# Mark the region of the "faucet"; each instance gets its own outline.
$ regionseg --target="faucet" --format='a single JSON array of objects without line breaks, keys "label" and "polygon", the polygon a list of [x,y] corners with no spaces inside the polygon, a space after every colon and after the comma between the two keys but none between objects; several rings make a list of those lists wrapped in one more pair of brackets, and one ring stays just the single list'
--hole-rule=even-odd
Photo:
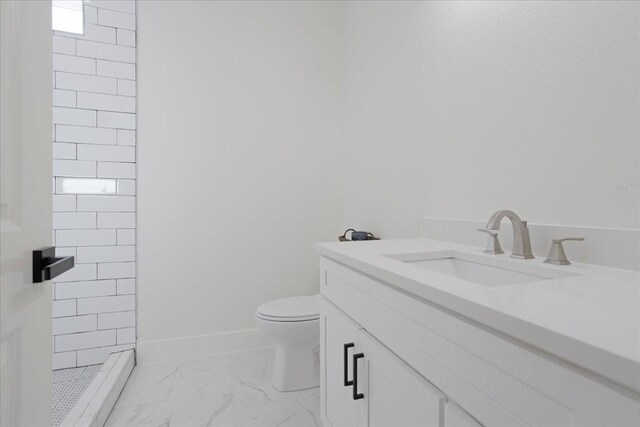
[{"label": "faucet", "polygon": [[534,258],[532,253],[529,232],[526,221],[522,221],[519,216],[512,211],[508,210],[499,210],[493,214],[487,223],[486,229],[491,230],[499,230],[501,221],[505,216],[511,221],[513,229],[513,240],[512,257],[524,259],[530,259]]}]

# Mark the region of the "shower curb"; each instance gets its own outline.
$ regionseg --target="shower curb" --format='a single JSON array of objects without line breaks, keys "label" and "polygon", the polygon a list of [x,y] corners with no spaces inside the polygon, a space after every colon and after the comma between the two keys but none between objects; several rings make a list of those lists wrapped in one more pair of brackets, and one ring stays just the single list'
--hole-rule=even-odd
[{"label": "shower curb", "polygon": [[60,425],[60,427],[102,427],[106,422],[110,413],[114,406],[132,371],[135,364],[135,350],[127,350],[122,352],[112,353],[102,367],[89,386],[82,395]]}]

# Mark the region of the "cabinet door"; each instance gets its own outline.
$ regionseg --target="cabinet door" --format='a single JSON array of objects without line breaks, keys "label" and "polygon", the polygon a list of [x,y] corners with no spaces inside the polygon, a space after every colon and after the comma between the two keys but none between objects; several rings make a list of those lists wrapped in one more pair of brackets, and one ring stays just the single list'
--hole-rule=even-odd
[{"label": "cabinet door", "polygon": [[356,350],[359,326],[333,304],[322,298],[321,307],[321,411],[324,424],[336,427],[353,427],[357,425],[357,401],[353,401],[352,386],[345,386],[344,381],[353,379],[352,362],[352,356]]},{"label": "cabinet door", "polygon": [[387,348],[365,331],[361,330],[358,335],[358,351],[363,353],[364,357],[358,360],[358,378],[357,391],[363,394],[365,398],[358,400],[358,418],[360,427],[386,427],[390,426],[405,427],[442,427],[445,396],[423,377],[418,374]]},{"label": "cabinet door", "polygon": [[444,421],[444,427],[481,427],[481,425],[477,422],[469,415],[463,410],[459,406],[452,402],[447,402],[445,406]]}]

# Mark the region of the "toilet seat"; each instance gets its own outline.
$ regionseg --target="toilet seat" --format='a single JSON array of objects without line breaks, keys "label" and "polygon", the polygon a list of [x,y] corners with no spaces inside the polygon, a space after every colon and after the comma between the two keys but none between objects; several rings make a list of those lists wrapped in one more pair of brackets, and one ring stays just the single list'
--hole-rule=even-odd
[{"label": "toilet seat", "polygon": [[266,321],[281,322],[299,322],[310,321],[319,319],[319,295],[294,297],[280,299],[261,304],[256,311],[256,317]]}]

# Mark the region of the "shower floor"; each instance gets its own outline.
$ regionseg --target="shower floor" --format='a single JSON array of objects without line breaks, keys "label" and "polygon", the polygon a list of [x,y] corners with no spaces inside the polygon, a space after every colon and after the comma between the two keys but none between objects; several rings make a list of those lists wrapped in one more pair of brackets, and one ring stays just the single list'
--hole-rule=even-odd
[{"label": "shower floor", "polygon": [[100,370],[102,366],[102,364],[82,367],[57,370],[53,371],[52,382],[52,426],[56,427],[60,425],[83,393]]}]

